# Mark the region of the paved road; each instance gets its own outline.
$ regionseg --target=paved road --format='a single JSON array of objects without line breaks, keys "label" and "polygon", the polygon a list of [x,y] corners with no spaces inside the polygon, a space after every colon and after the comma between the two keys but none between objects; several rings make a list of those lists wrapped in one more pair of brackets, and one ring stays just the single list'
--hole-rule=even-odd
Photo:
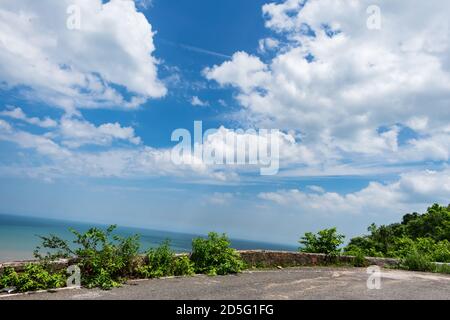
[{"label": "paved road", "polygon": [[368,276],[366,269],[352,268],[292,268],[282,270],[250,271],[237,275],[217,277],[199,276],[183,278],[175,278],[132,281],[128,284],[110,291],[79,289],[63,290],[51,293],[47,292],[0,298],[0,302],[4,299],[62,300],[97,299],[101,300],[110,299],[189,299],[211,299],[215,300],[230,299],[322,299],[443,299],[450,300],[450,276],[444,275],[400,271],[394,270],[381,270],[381,290],[368,290],[367,285]]}]

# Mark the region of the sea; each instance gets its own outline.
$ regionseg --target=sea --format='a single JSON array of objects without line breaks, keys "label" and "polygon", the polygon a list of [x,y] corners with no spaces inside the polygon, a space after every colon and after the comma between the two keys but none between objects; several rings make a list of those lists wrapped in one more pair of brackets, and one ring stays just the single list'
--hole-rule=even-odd
[{"label": "sea", "polygon": [[[41,218],[12,215],[4,214],[0,214],[0,262],[16,261],[33,259],[33,250],[40,244],[40,240],[39,236],[46,236],[53,234],[70,241],[75,238],[69,229],[71,228],[83,233],[92,227],[107,229],[106,225]],[[170,239],[172,249],[176,252],[191,252],[191,247],[192,239],[198,237],[205,237],[203,235],[137,228],[125,227],[118,226],[114,234],[126,237],[136,234],[140,234],[141,250],[143,252],[159,245],[165,240]],[[232,247],[239,250],[260,249],[271,250],[296,251],[297,247],[287,245],[238,239],[230,239]]]}]

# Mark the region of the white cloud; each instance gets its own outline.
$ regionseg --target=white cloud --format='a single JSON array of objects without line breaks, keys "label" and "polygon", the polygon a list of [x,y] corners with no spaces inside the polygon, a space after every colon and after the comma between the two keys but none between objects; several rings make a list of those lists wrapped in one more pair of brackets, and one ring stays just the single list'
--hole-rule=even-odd
[{"label": "white cloud", "polygon": [[10,132],[12,129],[11,125],[7,122],[1,119],[0,120],[0,129],[4,132]]},{"label": "white cloud", "polygon": [[[279,131],[267,131],[267,132],[251,129],[245,130],[232,130],[221,126],[218,130],[208,135],[203,142],[203,150],[205,153],[214,150],[216,154],[222,155],[226,158],[230,155],[236,155],[236,158],[245,159],[245,164],[239,163],[241,165],[231,166],[231,170],[247,172],[254,170],[255,166],[266,166],[267,164],[262,165],[263,162],[270,161],[280,161],[282,166],[287,167],[293,164],[300,165],[315,165],[319,163],[315,153],[302,144],[300,144],[292,134]],[[249,165],[250,150],[250,146],[255,147],[255,153],[258,153],[255,165]],[[264,146],[271,146],[272,143],[278,143],[278,148],[269,148],[270,152],[265,151]],[[246,146],[244,148],[238,148],[238,144]]]},{"label": "white cloud", "polygon": [[20,107],[11,107],[8,109],[0,112],[0,116],[3,116],[15,119],[24,121],[24,122],[44,128],[52,128],[57,126],[57,122],[54,120],[48,117],[46,117],[42,120],[36,117],[28,117],[23,111]]},{"label": "white cloud", "polygon": [[231,193],[225,193],[215,192],[212,194],[207,196],[207,202],[214,205],[219,205],[223,206],[224,205],[231,204],[232,199],[233,201],[234,195]]},{"label": "white cloud", "polygon": [[143,9],[147,9],[153,6],[153,0],[133,0],[135,1],[137,6],[143,8]]},{"label": "white cloud", "polygon": [[192,106],[198,106],[202,107],[210,105],[209,104],[209,103],[205,101],[202,101],[198,96],[194,96],[192,97],[190,102]]},{"label": "white cloud", "polygon": [[218,102],[220,105],[220,106],[225,107],[229,106],[228,105],[226,101],[222,99],[219,99]]},{"label": "white cloud", "polygon": [[319,186],[313,185],[309,186],[308,185],[308,189],[312,191],[317,193],[321,193],[321,194],[326,192],[325,189]]},{"label": "white cloud", "polygon": [[38,154],[60,160],[67,157],[71,158],[72,153],[64,148],[61,147],[55,142],[46,136],[36,135],[20,130],[16,130],[8,123],[6,121],[0,120],[0,140],[8,141],[15,143],[22,148],[27,149],[31,149],[36,150]]},{"label": "white cloud", "polygon": [[[157,76],[157,60],[153,55],[155,48],[153,42],[154,33],[150,24],[142,13],[137,12],[133,1],[112,0],[103,4],[101,0],[86,1],[82,0],[38,1],[26,0],[24,1],[1,1],[0,10],[0,79],[8,88],[19,87],[24,95],[35,99],[37,98],[71,111],[77,108],[117,107],[134,108],[151,98],[158,98],[165,95],[166,89]],[[80,10],[80,29],[70,30],[67,26],[67,20],[72,16],[66,12],[74,6]]]},{"label": "white cloud", "polygon": [[123,127],[118,123],[108,123],[102,124],[98,127],[87,121],[73,118],[62,118],[58,133],[63,142],[63,144],[72,148],[76,148],[86,144],[103,145],[110,145],[114,139],[127,141],[135,145],[141,144],[141,139],[135,135],[135,130],[131,127]]},{"label": "white cloud", "polygon": [[[448,106],[450,99],[450,33],[448,16],[449,4],[434,0],[425,2],[417,0],[407,3],[415,10],[406,10],[402,2],[382,1],[380,5],[383,21],[381,30],[369,30],[366,26],[368,1],[345,1],[325,0],[307,1],[303,7],[303,1],[289,0],[281,3],[271,3],[263,7],[267,27],[274,33],[273,38],[279,42],[274,58],[264,63],[259,57],[243,52],[236,52],[231,60],[204,70],[207,79],[214,80],[223,86],[234,86],[237,90],[236,99],[244,109],[245,120],[262,127],[296,130],[300,132],[302,145],[311,152],[323,167],[350,162],[357,165],[383,162],[402,163],[430,160],[449,161],[448,144],[450,137],[450,114]],[[398,141],[403,127],[414,129],[421,135],[402,143]]]},{"label": "white cloud", "polygon": [[261,60],[244,52],[236,52],[233,56],[231,61],[224,62],[222,65],[210,68],[206,68],[203,72],[206,78],[210,80],[214,79],[222,85],[229,84],[240,87],[245,93],[260,86],[270,80],[266,71],[267,68]]},{"label": "white cloud", "polygon": [[[15,143],[20,149],[29,150],[33,153],[23,161],[17,160],[11,165],[2,165],[0,172],[7,175],[14,174],[47,180],[76,176],[82,177],[121,178],[128,178],[173,177],[196,183],[223,183],[238,179],[234,172],[192,161],[188,164],[175,165],[171,157],[172,149],[158,149],[142,145],[133,148],[121,147],[108,148],[105,152],[101,150],[89,151],[73,149],[85,144],[109,144],[115,139],[127,140],[132,143],[140,142],[139,138],[135,136],[133,129],[114,124],[105,124],[97,127],[84,120],[62,118],[60,129],[42,135],[38,135],[16,129],[0,118],[0,140]],[[29,166],[32,158],[33,165]]]},{"label": "white cloud", "polygon": [[280,45],[280,43],[277,39],[271,38],[266,38],[259,40],[258,45],[259,43],[258,49],[260,53],[263,53],[277,49]]},{"label": "white cloud", "polygon": [[298,212],[314,215],[337,215],[360,214],[368,213],[373,214],[384,215],[388,212],[403,212],[410,210],[421,208],[434,202],[448,203],[450,198],[450,169],[445,169],[441,171],[420,171],[407,173],[400,176],[399,180],[385,184],[377,182],[371,182],[367,187],[355,192],[344,194],[340,194],[333,192],[324,192],[324,190],[314,188],[313,192],[307,192],[296,189],[273,192],[260,193],[259,198],[279,205],[293,208]]}]

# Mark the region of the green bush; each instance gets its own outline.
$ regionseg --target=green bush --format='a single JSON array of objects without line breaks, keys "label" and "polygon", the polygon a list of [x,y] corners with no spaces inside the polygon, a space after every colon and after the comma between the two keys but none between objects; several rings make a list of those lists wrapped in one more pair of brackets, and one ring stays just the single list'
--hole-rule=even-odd
[{"label": "green bush", "polygon": [[351,254],[354,256],[353,261],[353,266],[358,267],[367,267],[368,265],[368,263],[364,254],[362,251],[358,251]]},{"label": "green bush", "polygon": [[383,257],[385,256],[382,252],[378,251],[376,247],[372,245],[372,240],[365,237],[357,237],[351,239],[349,244],[345,247],[343,249],[344,254],[347,255],[356,255],[360,253],[368,257]]},{"label": "green bush", "polygon": [[198,273],[202,273],[210,275],[221,275],[237,273],[243,270],[244,264],[238,252],[230,247],[230,242],[225,234],[220,236],[216,233],[213,232],[208,234],[208,239],[200,238],[193,239],[192,248],[191,260],[194,264],[195,270]]},{"label": "green bush", "polygon": [[[437,242],[431,238],[420,238],[414,239],[404,236],[392,238],[389,245],[389,249],[385,254],[381,254],[382,257],[389,257],[401,259],[404,258],[409,254],[416,251],[422,255],[425,255],[429,257],[431,261],[438,262],[450,262],[450,241],[444,240]],[[344,253],[350,255],[355,255],[356,252],[362,252],[367,256],[377,256],[375,251],[356,245],[354,241],[345,248]]]},{"label": "green bush", "polygon": [[442,240],[435,244],[434,249],[432,254],[433,258],[434,261],[439,262],[450,262],[450,241],[446,240]]},{"label": "green bush", "polygon": [[313,253],[319,253],[326,254],[332,256],[337,256],[341,251],[338,247],[343,244],[344,235],[338,234],[336,228],[322,230],[315,234],[308,232],[298,241],[303,246],[298,249],[302,252]]},{"label": "green bush", "polygon": [[174,264],[174,270],[173,272],[175,276],[189,276],[195,274],[195,270],[193,262],[190,260],[188,256],[183,256],[176,258]]},{"label": "green bush", "polygon": [[450,274],[450,265],[444,264],[434,263],[432,258],[429,256],[421,253],[417,251],[412,251],[411,253],[407,254],[405,258],[401,259],[401,263],[400,267],[412,271],[416,271],[429,272]]},{"label": "green bush", "polygon": [[408,270],[415,271],[427,271],[425,272],[433,271],[435,268],[429,256],[422,254],[417,251],[413,251],[408,254],[401,261],[401,267]]},{"label": "green bush", "polygon": [[176,257],[175,253],[170,249],[170,242],[168,239],[158,247],[148,251],[146,257],[146,264],[138,269],[138,274],[145,278],[156,278],[170,276],[182,276],[195,274],[193,264],[187,256]]},{"label": "green bush", "polygon": [[[71,248],[67,241],[53,235],[49,237],[41,237],[42,241],[42,245],[36,249],[35,256],[45,262],[62,257],[77,257],[77,263],[81,270],[81,283],[88,288],[99,287],[106,290],[118,286],[122,283],[124,278],[132,274],[135,260],[139,249],[139,236],[136,235],[128,238],[124,238],[111,234],[117,226],[111,226],[105,231],[95,228],[90,229],[84,233],[80,233],[72,229],[70,230],[75,236],[73,243],[75,248]],[[49,250],[44,256],[39,252],[45,248]]]},{"label": "green bush", "polygon": [[66,277],[63,272],[59,272],[51,273],[44,265],[38,264],[28,264],[23,272],[18,273],[12,268],[6,268],[0,277],[0,288],[15,287],[17,292],[21,292],[41,290],[64,287],[66,284]]},{"label": "green bush", "polygon": [[138,273],[142,276],[146,278],[155,278],[167,276],[172,276],[174,273],[174,266],[175,254],[170,248],[170,241],[166,241],[157,248],[153,248],[148,251],[146,255],[146,264],[138,269]]},{"label": "green bush", "polygon": [[400,259],[405,257],[409,254],[415,251],[419,251],[417,249],[416,242],[412,239],[404,236],[402,237],[394,238],[390,247],[390,250],[383,255],[387,257],[400,258]]}]

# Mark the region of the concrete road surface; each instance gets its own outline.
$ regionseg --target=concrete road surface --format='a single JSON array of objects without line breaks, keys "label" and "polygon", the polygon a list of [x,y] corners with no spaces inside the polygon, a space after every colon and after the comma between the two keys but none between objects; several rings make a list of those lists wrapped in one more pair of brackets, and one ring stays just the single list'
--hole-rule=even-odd
[{"label": "concrete road surface", "polygon": [[[445,275],[381,269],[380,289],[368,289],[367,281],[370,276],[365,268],[316,268],[292,268],[280,270],[248,271],[238,275],[212,277],[202,276],[132,281],[121,287],[109,291],[81,289],[65,289],[54,292],[48,292],[7,296],[0,296],[0,302],[5,299],[60,300],[79,300],[131,299],[135,300],[172,299],[185,299],[192,300],[201,299],[214,300],[255,299],[259,300],[270,299],[413,299],[450,299],[450,275]],[[376,286],[377,279],[371,279],[370,286]]]}]

